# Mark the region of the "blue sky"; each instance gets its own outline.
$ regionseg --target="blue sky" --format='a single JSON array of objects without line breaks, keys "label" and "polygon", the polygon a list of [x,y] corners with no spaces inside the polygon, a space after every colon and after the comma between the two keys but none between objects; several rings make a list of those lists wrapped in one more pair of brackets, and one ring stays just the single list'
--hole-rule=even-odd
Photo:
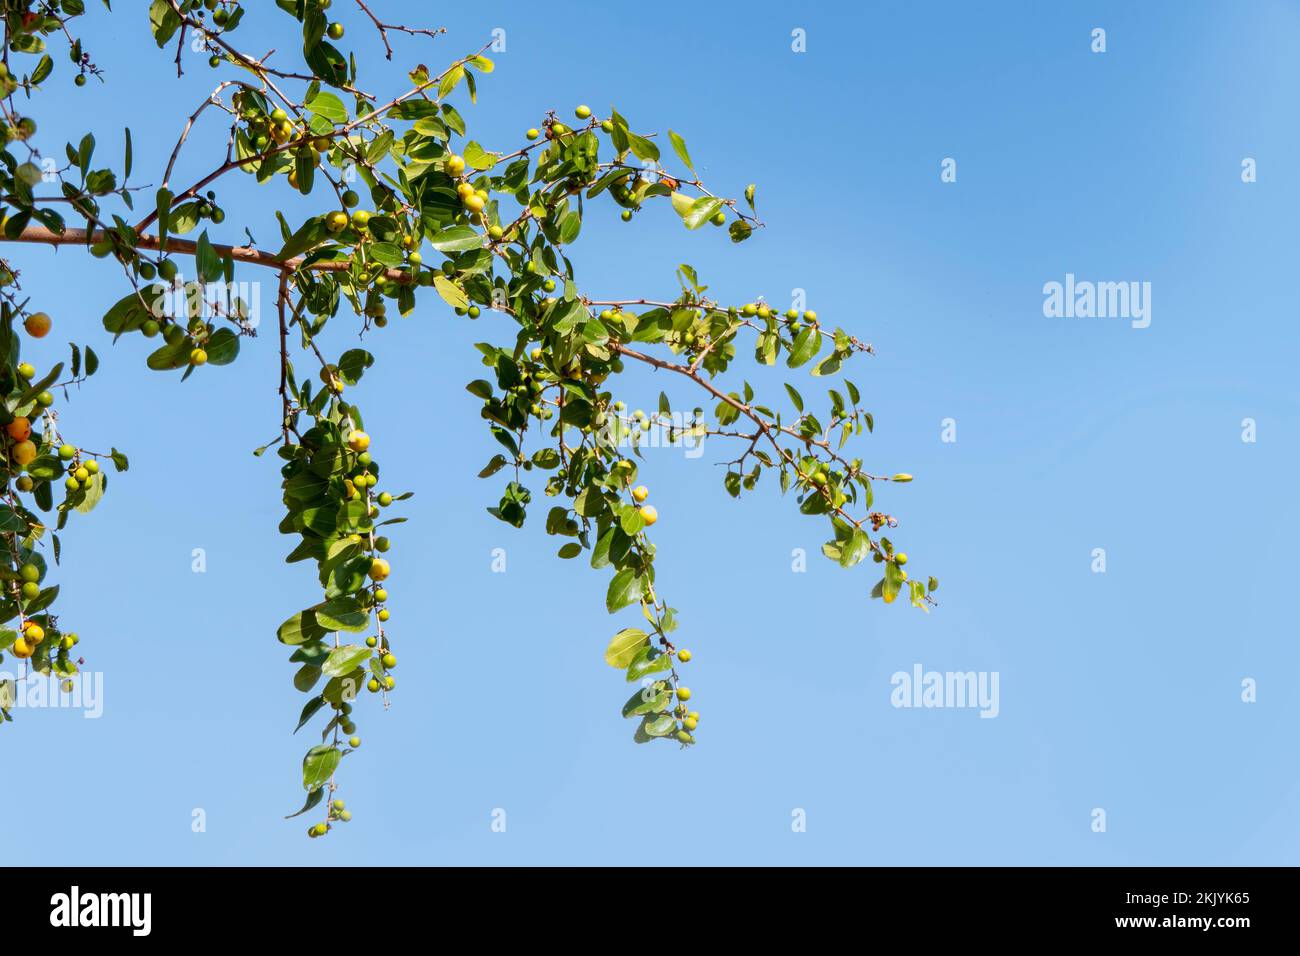
[{"label": "blue sky", "polygon": [[[649,452],[641,473],[658,502],[659,587],[679,610],[700,723],[698,747],[636,746],[618,710],[629,691],[600,657],[608,636],[635,616],[604,613],[605,574],[557,558],[536,513],[520,533],[488,516],[500,485],[474,476],[495,449],[463,384],[482,373],[473,342],[513,338],[502,321],[457,319],[434,300],[367,341],[378,361],[357,392],[391,487],[416,491],[394,536],[391,633],[400,659],[392,708],[358,707],[363,744],[340,776],[355,821],[316,842],[281,817],[300,803],[299,759],[310,741],[289,735],[302,702],[274,627],[318,598],[311,570],[285,564],[276,462],[249,454],[277,431],[275,343],[249,342],[236,365],[179,379],[147,371],[139,339],[110,346],[98,318],[123,292],[120,273],[73,250],[11,249],[29,295],[55,317],[55,333],[24,355],[48,368],[70,337],[97,346],[104,368],[61,409],[65,428],[88,446],[123,448],[133,461],[96,511],[65,534],[61,605],[92,670],[104,672],[104,716],[31,709],[2,730],[6,764],[31,806],[54,812],[55,831],[9,819],[5,857],[14,864],[565,863],[701,863],[1284,864],[1300,857],[1295,622],[1282,606],[1295,567],[1297,407],[1294,277],[1300,7],[1259,3],[707,4],[690,11],[563,3],[505,10],[450,9],[437,42],[397,40],[394,65],[348,2],[334,3],[371,89],[394,93],[414,63],[442,64],[505,29],[506,47],[466,117],[488,148],[513,148],[548,108],[616,106],[640,131],[681,131],[707,182],[734,196],[753,181],[767,228],[739,247],[712,230],[686,234],[666,206],[625,225],[601,206],[571,254],[588,294],[671,296],[676,264],[689,261],[722,300],[786,302],[797,287],[821,316],[877,346],[851,370],[878,427],[856,443],[870,470],[914,472],[915,483],[878,491],[917,572],[940,577],[939,607],[929,615],[868,600],[871,570],[843,571],[817,554],[826,530],[767,485],[738,503],[723,491],[720,443],[694,461],[668,449]],[[64,74],[33,108],[47,153],[92,127],[110,155],[132,126],[139,184],[156,184],[183,120],[220,75],[191,53],[183,81],[147,36],[142,10],[93,6],[82,35],[111,82],[76,91]],[[999,674],[999,713],[891,707],[891,674],[922,668]],[[1066,278],[1151,283],[1151,323],[1043,316],[1043,285]],[[229,217],[214,239],[275,241],[271,195],[301,219],[318,204],[233,181],[220,195]],[[242,46],[292,48],[292,21],[267,11],[236,34]],[[202,127],[176,178],[195,179],[224,155],[224,130]],[[743,371],[773,401],[786,380],[819,395],[804,371]],[[664,381],[637,371],[621,392],[632,407],[652,408]],[[429,26],[427,4],[379,0],[387,19]],[[338,320],[329,341],[337,353],[355,340]],[[506,548],[508,572],[491,572],[492,548]],[[206,549],[207,573],[191,572],[192,549]],[[940,182],[943,159],[957,160],[957,182]],[[1258,182],[1241,182],[1245,157],[1257,161]],[[1258,702],[1242,702],[1242,680],[1257,681]],[[1089,49],[1095,27],[1106,29],[1106,53]],[[806,573],[790,570],[795,548],[809,553]],[[793,29],[806,30],[807,52],[791,52]],[[191,832],[193,809],[206,811],[206,833]],[[1093,549],[1106,549],[1106,573],[1093,573]],[[507,811],[506,833],[491,831],[494,809]],[[956,420],[956,442],[941,441],[943,420]]]}]

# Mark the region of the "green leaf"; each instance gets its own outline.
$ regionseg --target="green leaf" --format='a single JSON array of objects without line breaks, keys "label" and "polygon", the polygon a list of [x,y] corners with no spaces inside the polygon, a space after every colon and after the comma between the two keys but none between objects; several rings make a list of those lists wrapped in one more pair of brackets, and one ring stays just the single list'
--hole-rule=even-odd
[{"label": "green leaf", "polygon": [[345,675],[353,671],[369,657],[371,653],[370,649],[362,645],[345,645],[334,649],[329,656],[321,669],[325,675],[332,678]]},{"label": "green leaf", "polygon": [[434,276],[434,286],[439,295],[449,304],[456,308],[468,308],[469,301],[464,292],[450,280],[439,274]]},{"label": "green leaf", "polygon": [[606,648],[604,657],[607,664],[618,669],[624,669],[629,666],[640,649],[648,645],[649,638],[645,631],[637,628],[625,628],[614,635]]},{"label": "green leaf", "polygon": [[678,156],[686,166],[694,173],[694,168],[688,152],[686,144],[683,138],[673,130],[669,129],[668,134],[675,151]]},{"label": "green leaf", "polygon": [[316,95],[305,102],[306,107],[313,113],[322,117],[336,124],[342,124],[347,122],[349,118],[348,112],[342,101],[334,94],[324,91],[318,91]]},{"label": "green leaf", "polygon": [[310,749],[303,760],[303,779],[304,789],[310,791],[318,790],[327,783],[338,766],[342,756],[341,752],[331,745],[318,745]]},{"label": "green leaf", "polygon": [[640,600],[642,595],[642,581],[633,568],[625,568],[614,575],[607,590],[606,605],[609,613],[613,613]]}]

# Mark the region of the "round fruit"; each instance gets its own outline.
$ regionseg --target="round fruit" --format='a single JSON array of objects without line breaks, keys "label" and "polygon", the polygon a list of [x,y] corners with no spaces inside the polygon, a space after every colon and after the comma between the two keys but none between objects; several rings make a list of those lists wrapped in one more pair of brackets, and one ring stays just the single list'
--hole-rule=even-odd
[{"label": "round fruit", "polygon": [[24,327],[28,333],[34,338],[43,338],[50,331],[52,324],[49,315],[43,312],[37,312],[28,316],[24,322]]},{"label": "round fruit", "polygon": [[683,663],[688,662],[692,659],[692,652],[687,649],[683,649],[678,652],[678,659]]},{"label": "round fruit", "polygon": [[464,171],[466,166],[465,161],[461,156],[453,154],[446,159],[445,166],[446,172],[452,176],[460,176]]},{"label": "round fruit", "polygon": [[29,475],[22,475],[15,482],[17,489],[22,492],[30,492],[34,486],[34,481]]},{"label": "round fruit", "polygon": [[35,370],[33,366],[28,363],[21,363],[16,370],[20,378],[27,379],[31,379],[35,374]]},{"label": "round fruit", "polygon": [[631,221],[633,215],[631,210],[626,209],[621,212],[621,217],[622,221],[627,222]]},{"label": "round fruit", "polygon": [[526,138],[531,141],[537,139],[540,135],[539,130],[535,128],[531,128],[526,131]]},{"label": "round fruit", "polygon": [[694,718],[689,717],[683,721],[684,728],[688,731],[694,731],[698,725],[698,720]]},{"label": "round fruit", "polygon": [[141,331],[146,338],[152,338],[158,335],[160,327],[157,321],[153,319],[148,319],[141,325]]},{"label": "round fruit", "polygon": [[372,560],[369,572],[371,579],[377,582],[384,580],[390,575],[390,564],[384,559],[376,558]]},{"label": "round fruit", "polygon": [[11,457],[13,461],[21,467],[28,465],[37,457],[38,451],[36,445],[29,440],[16,443],[11,450]]},{"label": "round fruit", "polygon": [[351,215],[351,220],[353,227],[360,231],[365,230],[371,217],[369,212],[362,210],[355,210]]},{"label": "round fruit", "polygon": [[332,808],[336,811],[341,811],[345,809],[345,802],[340,799],[335,799],[332,803]]},{"label": "round fruit", "polygon": [[30,422],[28,418],[24,417],[17,417],[5,426],[7,434],[16,441],[21,442],[26,440],[30,437],[31,431]]},{"label": "round fruit", "polygon": [[649,497],[649,491],[644,485],[638,486],[632,491],[632,497],[638,504],[643,502]]},{"label": "round fruit", "polygon": [[58,457],[63,460],[66,461],[73,459],[76,455],[77,450],[76,447],[69,444],[62,444],[58,450]]},{"label": "round fruit", "polygon": [[352,818],[352,814],[350,810],[343,810],[339,813],[338,818],[343,822],[349,822]]},{"label": "round fruit", "polygon": [[23,631],[23,636],[30,646],[34,646],[40,643],[44,637],[44,632],[42,627],[34,623],[28,623]]},{"label": "round fruit", "polygon": [[380,622],[385,622],[389,620],[391,616],[390,611],[385,608],[379,610],[377,613],[377,617]]},{"label": "round fruit", "polygon": [[678,687],[677,692],[677,698],[681,701],[688,701],[692,695],[690,688],[682,686],[684,687]]},{"label": "round fruit", "polygon": [[365,642],[367,647],[372,648],[372,649],[376,647],[378,642],[377,638],[374,636],[367,637]]},{"label": "round fruit", "polygon": [[809,323],[815,323],[817,320],[817,314],[814,310],[809,310],[804,313],[804,319]]},{"label": "round fruit", "polygon": [[396,658],[393,654],[389,653],[382,656],[381,662],[385,668],[390,669],[395,667],[397,662]]},{"label": "round fruit", "polygon": [[34,652],[35,647],[29,644],[24,637],[18,637],[11,646],[12,652],[14,656],[20,659],[30,658]]},{"label": "round fruit", "polygon": [[693,739],[689,733],[685,730],[680,730],[676,736],[680,743],[687,744],[691,743]]},{"label": "round fruit", "polygon": [[40,584],[30,581],[23,583],[21,590],[22,596],[28,600],[33,600],[39,596],[41,592]]},{"label": "round fruit", "polygon": [[591,115],[591,110],[587,105],[583,104],[578,106],[575,110],[575,115],[580,119],[588,119]]},{"label": "round fruit", "polygon": [[342,211],[334,211],[327,215],[325,223],[328,231],[336,234],[342,232],[347,226],[349,221],[349,217],[347,213]]},{"label": "round fruit", "polygon": [[354,208],[360,203],[360,196],[354,191],[349,189],[342,194],[342,201],[344,206],[350,209]]},{"label": "round fruit", "polygon": [[375,678],[371,678],[367,683],[367,688],[370,693],[377,693],[380,689],[380,682]]},{"label": "round fruit", "polygon": [[351,736],[348,742],[349,747],[354,749],[358,748],[361,744],[361,739],[357,736]]},{"label": "round fruit", "polygon": [[395,679],[390,675],[384,677],[383,682],[386,690],[392,690],[395,686]]},{"label": "round fruit", "polygon": [[385,588],[379,588],[374,593],[374,598],[376,602],[383,603],[388,599],[388,594]]},{"label": "round fruit", "polygon": [[345,31],[344,27],[341,23],[335,22],[330,24],[327,29],[327,35],[334,40],[340,40],[344,35]]},{"label": "round fruit", "polygon": [[100,469],[98,461],[93,459],[91,459],[86,461],[84,467],[87,472],[92,475],[98,473]]},{"label": "round fruit", "polygon": [[643,520],[646,526],[650,526],[656,523],[658,519],[657,510],[652,506],[647,505],[639,508],[639,513]]},{"label": "round fruit", "polygon": [[379,506],[386,507],[392,503],[393,499],[392,494],[385,492],[379,495],[377,499]]},{"label": "round fruit", "polygon": [[908,557],[906,553],[899,552],[895,554],[894,559],[896,565],[900,567],[908,563]]},{"label": "round fruit", "polygon": [[355,452],[360,453],[367,451],[370,444],[370,437],[363,431],[355,430],[350,433],[348,440],[348,445],[351,450]]},{"label": "round fruit", "polygon": [[208,360],[208,356],[205,350],[201,348],[194,348],[190,354],[190,362],[194,365],[204,365]]}]

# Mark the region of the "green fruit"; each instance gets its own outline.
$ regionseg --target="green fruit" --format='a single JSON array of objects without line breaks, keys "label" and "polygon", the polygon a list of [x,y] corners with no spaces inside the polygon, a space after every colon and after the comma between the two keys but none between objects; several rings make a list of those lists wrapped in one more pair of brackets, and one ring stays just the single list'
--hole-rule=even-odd
[{"label": "green fruit", "polygon": [[383,603],[389,598],[386,589],[380,588],[374,592],[374,598],[376,602]]},{"label": "green fruit", "polygon": [[374,693],[378,692],[381,686],[378,680],[372,677],[367,683],[367,688],[369,692]]},{"label": "green fruit", "polygon": [[376,647],[378,642],[376,637],[372,636],[367,637],[365,642],[367,647],[372,648],[372,649]]},{"label": "green fruit", "polygon": [[65,481],[65,486],[69,492],[75,492],[79,490],[81,486],[75,477],[70,477]]},{"label": "green fruit", "polygon": [[679,730],[676,736],[680,743],[689,744],[693,742],[692,736],[685,730]]},{"label": "green fruit", "polygon": [[158,276],[165,281],[170,282],[175,279],[178,272],[178,268],[175,262],[169,259],[163,259],[158,266]]},{"label": "green fruit", "polygon": [[350,189],[343,193],[342,198],[343,205],[349,209],[355,208],[360,203],[360,196],[354,191]]},{"label": "green fruit", "polygon": [[386,669],[391,669],[395,667],[397,663],[396,657],[392,653],[387,653],[381,658],[381,662]]},{"label": "green fruit", "polygon": [[345,802],[340,799],[335,799],[332,803],[332,808],[336,811],[341,811],[345,809]]},{"label": "green fruit", "polygon": [[346,734],[352,734],[355,732],[356,728],[355,724],[349,721],[340,724],[342,731]]},{"label": "green fruit", "polygon": [[152,338],[158,335],[160,328],[158,322],[152,319],[148,319],[141,325],[141,331],[146,338]]},{"label": "green fruit", "polygon": [[690,699],[692,695],[692,693],[688,687],[678,687],[676,694],[678,699],[684,702]]},{"label": "green fruit", "polygon": [[899,552],[895,554],[894,559],[896,565],[900,567],[908,563],[908,557],[906,553]]},{"label": "green fruit", "polygon": [[694,731],[698,725],[698,720],[694,718],[689,717],[683,721],[683,727],[688,731]]},{"label": "green fruit", "polygon": [[361,739],[357,736],[352,736],[348,741],[348,745],[353,749],[359,748],[361,744]]},{"label": "green fruit", "polygon": [[539,130],[535,128],[531,128],[526,131],[526,138],[531,141],[537,139],[540,135]]},{"label": "green fruit", "polygon": [[580,119],[588,119],[591,115],[591,110],[587,105],[583,104],[578,106],[575,110],[575,115]]},{"label": "green fruit", "polygon": [[85,87],[87,80],[85,74],[77,74],[74,80],[75,85],[79,87]]},{"label": "green fruit", "polygon": [[65,461],[73,459],[76,455],[77,451],[76,447],[69,444],[62,444],[58,450],[58,454],[59,458]]},{"label": "green fruit", "polygon": [[478,318],[481,314],[481,309],[476,305],[471,305],[466,312],[471,319]]},{"label": "green fruit", "polygon": [[21,592],[23,597],[28,600],[33,600],[39,596],[41,592],[40,585],[32,581],[27,581],[22,585]]},{"label": "green fruit", "polygon": [[84,467],[87,472],[92,475],[98,473],[100,469],[98,461],[94,459],[86,460]]},{"label": "green fruit", "polygon": [[30,379],[37,373],[33,366],[27,363],[21,363],[16,370],[19,377],[25,379]]},{"label": "green fruit", "polygon": [[344,810],[339,813],[339,819],[343,822],[350,822],[352,818],[352,813],[348,810]]},{"label": "green fruit", "polygon": [[621,212],[621,217],[622,221],[627,222],[631,221],[633,215],[631,210],[626,209]]},{"label": "green fruit", "polygon": [[377,501],[379,505],[383,507],[387,507],[392,503],[393,499],[392,495],[386,492],[379,494]]},{"label": "green fruit", "polygon": [[380,536],[375,541],[375,549],[382,553],[388,551],[391,545],[390,540],[386,537]]},{"label": "green fruit", "polygon": [[395,686],[395,679],[390,675],[385,676],[383,681],[384,685],[387,690],[392,690]]},{"label": "green fruit", "polygon": [[548,293],[553,292],[556,288],[556,282],[552,279],[548,278],[543,282],[542,287],[544,291]]}]

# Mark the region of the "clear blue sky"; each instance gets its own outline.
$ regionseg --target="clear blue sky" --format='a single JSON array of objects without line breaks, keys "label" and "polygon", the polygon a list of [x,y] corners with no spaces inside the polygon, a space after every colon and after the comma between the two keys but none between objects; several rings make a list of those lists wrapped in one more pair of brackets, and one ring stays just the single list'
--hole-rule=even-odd
[{"label": "clear blue sky", "polygon": [[[95,513],[66,533],[60,604],[93,669],[105,672],[105,716],[29,710],[0,732],[7,776],[56,826],[6,826],[9,863],[640,863],[812,863],[1283,864],[1300,858],[1295,621],[1284,605],[1295,569],[1297,407],[1295,286],[1300,10],[1294,3],[716,3],[677,8],[564,3],[479,13],[473,3],[437,13],[451,33],[433,43],[399,40],[391,69],[350,3],[337,0],[351,45],[373,62],[364,85],[391,93],[416,61],[435,67],[506,29],[507,47],[467,115],[485,146],[507,149],[550,108],[615,105],[641,131],[680,130],[708,181],[733,196],[754,180],[767,228],[738,248],[712,229],[686,234],[666,206],[627,227],[602,206],[572,253],[589,294],[671,296],[676,263],[692,262],[723,300],[785,302],[797,286],[820,314],[878,347],[853,372],[878,427],[857,445],[871,470],[914,472],[914,484],[878,493],[917,572],[939,576],[941,606],[929,615],[868,600],[870,570],[843,571],[817,554],[826,531],[768,486],[738,504],[723,491],[720,444],[692,462],[673,451],[650,452],[642,473],[658,501],[659,585],[680,612],[701,721],[698,747],[636,746],[618,711],[628,689],[600,657],[610,633],[634,619],[604,613],[605,574],[555,557],[536,510],[521,533],[487,515],[501,488],[474,475],[495,449],[463,384],[482,373],[473,341],[509,339],[504,322],[458,320],[434,300],[368,341],[379,361],[358,391],[390,485],[417,492],[394,536],[391,632],[401,660],[392,710],[358,707],[363,745],[341,777],[355,822],[316,842],[281,817],[301,801],[298,761],[310,741],[289,735],[302,702],[274,627],[318,595],[310,568],[284,565],[277,463],[249,454],[277,431],[275,343],[250,342],[234,367],[204,370],[187,382],[145,370],[138,338],[111,347],[98,319],[123,292],[120,273],[73,250],[19,249],[26,289],[56,320],[55,334],[28,354],[47,367],[71,337],[99,348],[104,368],[62,413],[83,444],[124,448],[133,462]],[[183,81],[147,36],[141,3],[110,14],[90,3],[85,46],[111,79],[75,92],[65,71],[34,108],[47,152],[93,126],[103,150],[119,152],[122,125],[135,130],[137,181],[156,184],[182,121],[219,75],[194,53]],[[890,675],[918,664],[937,671],[998,671],[1001,714],[892,708]],[[1152,283],[1152,324],[1044,317],[1042,286],[1065,278]],[[239,182],[222,192],[228,241],[245,220],[263,245],[275,245],[270,193]],[[289,18],[259,11],[238,39],[260,50],[295,46]],[[205,125],[176,178],[194,179],[224,153],[224,130]],[[782,369],[748,374],[775,401],[787,379],[817,395],[807,375]],[[377,0],[389,20],[428,21],[429,4]],[[650,409],[663,381],[634,375],[622,396]],[[191,549],[206,548],[208,573],[191,573]],[[1258,183],[1241,182],[1242,158],[1258,160]],[[494,547],[507,548],[508,573],[491,573]],[[1106,28],[1107,53],[1090,52],[1092,28]],[[808,572],[791,573],[792,549],[808,550]],[[944,157],[957,159],[957,183],[939,181]],[[1240,701],[1242,679],[1258,681],[1258,703]],[[492,809],[507,810],[507,833],[490,832]],[[1092,549],[1106,548],[1107,573],[1091,573]],[[807,30],[807,53],[790,52],[793,28]],[[207,832],[191,833],[192,809],[206,810]],[[1245,417],[1258,422],[1258,442],[1240,440]],[[957,442],[940,441],[944,418],[957,420]],[[807,811],[807,833],[791,832],[793,809]],[[1107,811],[1107,833],[1089,828],[1096,807]]]}]

